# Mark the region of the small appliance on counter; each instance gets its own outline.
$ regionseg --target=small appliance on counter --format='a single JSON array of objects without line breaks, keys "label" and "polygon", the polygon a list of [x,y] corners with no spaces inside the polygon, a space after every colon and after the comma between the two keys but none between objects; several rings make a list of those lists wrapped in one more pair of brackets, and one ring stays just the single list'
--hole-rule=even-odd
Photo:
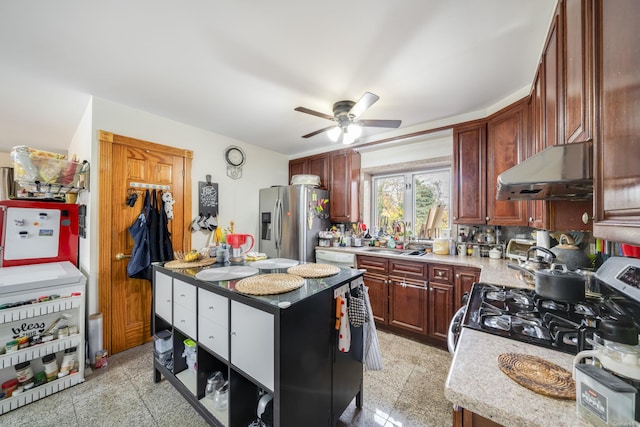
[{"label": "small appliance on counter", "polygon": [[578,414],[594,425],[603,427],[616,426],[634,426],[635,405],[637,389],[608,372],[593,365],[581,364],[576,366],[575,374],[576,388],[576,404]]},{"label": "small appliance on counter", "polygon": [[527,258],[527,251],[532,247],[536,245],[536,240],[526,239],[517,239],[512,239],[508,242],[505,253],[507,258],[514,260],[518,260],[525,261]]}]

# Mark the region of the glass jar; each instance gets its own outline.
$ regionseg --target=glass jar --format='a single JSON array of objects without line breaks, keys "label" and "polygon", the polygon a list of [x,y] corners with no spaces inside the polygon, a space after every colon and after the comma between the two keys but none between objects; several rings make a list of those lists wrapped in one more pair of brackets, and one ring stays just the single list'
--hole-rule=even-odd
[{"label": "glass jar", "polygon": [[60,368],[59,376],[61,374],[65,375],[69,374],[75,364],[77,347],[72,347],[65,350],[64,354]]},{"label": "glass jar", "polygon": [[216,390],[220,388],[224,384],[224,379],[223,374],[219,371],[213,373],[207,378],[207,382],[205,390],[205,397],[213,400]]},{"label": "glass jar", "polygon": [[59,370],[55,354],[49,354],[42,358],[43,365],[46,376],[47,382],[57,379],[58,374]]},{"label": "glass jar", "polygon": [[13,392],[17,389],[18,385],[18,379],[14,378],[2,383],[2,390],[5,394],[7,398],[11,397]]},{"label": "glass jar", "polygon": [[24,387],[25,385],[33,383],[33,371],[30,362],[26,361],[27,362],[20,363],[15,366],[16,375],[19,385]]}]

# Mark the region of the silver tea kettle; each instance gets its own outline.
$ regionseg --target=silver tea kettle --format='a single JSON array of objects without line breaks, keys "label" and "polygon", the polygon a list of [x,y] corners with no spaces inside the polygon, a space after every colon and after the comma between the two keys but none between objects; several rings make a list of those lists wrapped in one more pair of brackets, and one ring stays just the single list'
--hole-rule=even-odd
[{"label": "silver tea kettle", "polygon": [[[527,284],[532,286],[535,285],[535,272],[539,270],[549,269],[551,265],[556,257],[555,254],[546,248],[538,246],[531,246],[526,253],[526,259],[518,265],[511,264],[507,264],[507,267],[520,271],[518,277]],[[536,253],[538,250],[544,253],[546,255],[531,255]]]}]

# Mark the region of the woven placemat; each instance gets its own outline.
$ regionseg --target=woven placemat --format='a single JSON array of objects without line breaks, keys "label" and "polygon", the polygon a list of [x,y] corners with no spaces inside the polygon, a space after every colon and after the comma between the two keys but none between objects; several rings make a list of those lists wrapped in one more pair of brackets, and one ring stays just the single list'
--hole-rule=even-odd
[{"label": "woven placemat", "polygon": [[505,353],[498,356],[498,366],[504,373],[519,384],[537,393],[547,396],[562,399],[575,400],[576,396],[576,385],[571,373],[567,370],[557,365],[536,356],[514,353]]},{"label": "woven placemat", "polygon": [[178,269],[187,268],[202,267],[211,265],[216,263],[216,258],[205,258],[189,262],[181,260],[173,260],[168,262],[164,264],[164,267],[171,269]]},{"label": "woven placemat", "polygon": [[308,263],[306,264],[301,264],[288,268],[287,271],[288,273],[298,275],[305,278],[318,278],[331,276],[341,272],[339,267],[327,264],[320,264]]},{"label": "woven placemat", "polygon": [[282,273],[275,273],[273,274],[266,274],[249,277],[238,281],[235,285],[235,290],[241,293],[252,295],[269,295],[285,293],[300,288],[304,283],[304,279],[297,275]]}]

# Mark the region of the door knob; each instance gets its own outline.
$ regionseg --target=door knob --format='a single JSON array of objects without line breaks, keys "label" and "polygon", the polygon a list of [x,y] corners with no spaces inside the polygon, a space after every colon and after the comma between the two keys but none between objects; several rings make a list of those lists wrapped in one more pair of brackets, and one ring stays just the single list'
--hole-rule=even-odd
[{"label": "door knob", "polygon": [[125,258],[129,258],[131,257],[130,253],[129,255],[127,255],[123,253],[117,253],[115,257],[116,260],[123,260]]}]

